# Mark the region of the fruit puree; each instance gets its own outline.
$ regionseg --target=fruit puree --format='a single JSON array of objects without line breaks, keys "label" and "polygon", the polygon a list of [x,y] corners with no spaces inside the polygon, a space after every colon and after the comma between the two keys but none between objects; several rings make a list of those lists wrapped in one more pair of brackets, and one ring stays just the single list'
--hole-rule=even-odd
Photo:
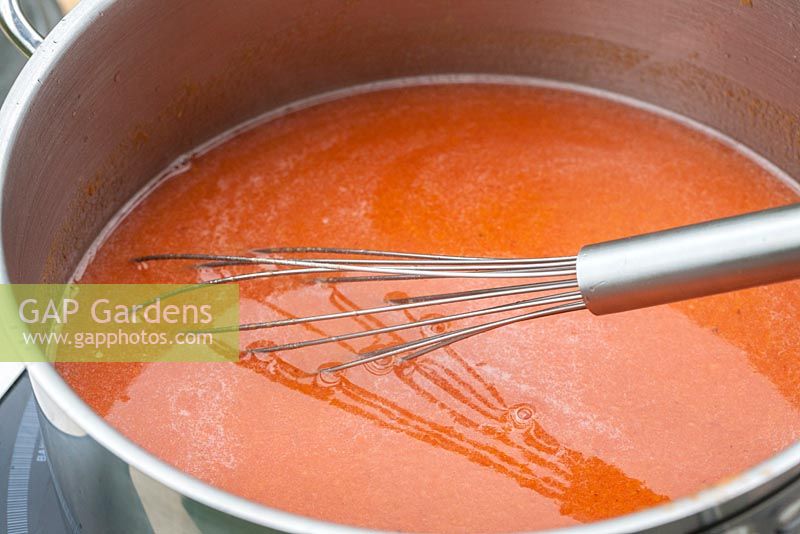
[{"label": "fruit puree", "polygon": [[[322,381],[312,371],[326,362],[347,360],[365,347],[352,343],[260,356],[244,354],[237,363],[59,364],[59,372],[97,412],[125,435],[164,460],[217,487],[279,509],[337,523],[404,531],[499,532],[562,526],[613,517],[687,495],[732,476],[783,449],[800,435],[800,283],[787,283],[599,318],[583,311],[513,325],[468,339],[404,365],[356,368]],[[527,86],[462,84],[398,88],[354,95],[306,108],[256,125],[191,158],[185,167],[162,181],[119,221],[76,278],[83,283],[189,283],[231,273],[233,268],[190,269],[187,263],[132,264],[131,257],[164,252],[242,253],[257,247],[310,246],[371,248],[444,254],[524,257],[573,255],[585,244],[796,202],[798,192],[731,146],[672,119],[588,94]],[[253,282],[241,285],[242,320],[265,320],[376,305],[390,292],[418,293],[433,286],[411,281],[332,285],[306,279]],[[257,346],[419,319],[428,312],[400,314],[243,335],[243,345]],[[365,343],[375,348],[400,339],[387,334]],[[465,286],[449,280],[450,291]]]}]

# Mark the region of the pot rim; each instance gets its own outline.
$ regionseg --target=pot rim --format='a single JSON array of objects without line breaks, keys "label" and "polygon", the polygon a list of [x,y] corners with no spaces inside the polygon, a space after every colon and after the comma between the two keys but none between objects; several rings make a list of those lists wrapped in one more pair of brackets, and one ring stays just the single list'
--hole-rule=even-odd
[{"label": "pot rim", "polygon": [[[282,511],[238,496],[210,485],[159,459],[124,436],[92,410],[67,384],[50,363],[36,362],[26,366],[32,381],[79,426],[98,443],[134,468],[167,487],[200,503],[235,517],[263,526],[290,532],[318,532],[333,533],[374,531],[346,525],[336,524]],[[658,506],[611,519],[570,527],[539,531],[563,534],[593,534],[607,532],[635,532],[666,526],[693,529],[715,523],[739,512],[781,487],[797,475],[793,470],[800,468],[800,440],[761,463],[727,480],[696,493]],[[118,0],[83,0],[50,33],[28,62],[11,89],[0,111],[0,189],[5,182],[12,146],[30,106],[54,65],[69,53],[72,44]],[[0,283],[9,283],[3,249],[0,245]]]}]

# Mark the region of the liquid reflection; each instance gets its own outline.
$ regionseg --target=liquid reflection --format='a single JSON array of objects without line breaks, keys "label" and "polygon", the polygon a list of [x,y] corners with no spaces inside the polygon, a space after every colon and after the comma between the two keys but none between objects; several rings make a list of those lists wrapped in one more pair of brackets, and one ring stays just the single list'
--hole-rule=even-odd
[{"label": "liquid reflection", "polygon": [[[374,375],[392,374],[397,384],[413,397],[413,402],[401,403],[395,387],[375,389],[358,383],[349,372],[319,375],[302,369],[276,353],[257,356],[244,352],[238,364],[273,382],[319,400],[355,416],[366,419],[383,428],[402,433],[431,446],[451,452],[512,479],[521,486],[557,502],[562,514],[580,521],[592,521],[616,516],[667,501],[667,497],[653,492],[640,481],[628,476],[618,468],[599,459],[565,447],[538,422],[534,407],[524,402],[511,403],[451,345],[424,358],[401,363],[388,357],[365,369]],[[376,337],[368,347],[359,350],[343,341],[339,346],[354,354],[403,340],[393,333]],[[338,290],[332,289],[330,300],[341,312],[358,307]],[[379,328],[387,325],[373,316],[354,318],[360,328]],[[302,325],[306,330],[316,336],[329,335],[318,325]],[[292,313],[273,304],[268,305],[284,318],[296,317]],[[418,320],[411,313],[407,319]],[[262,346],[268,339],[254,344]],[[332,362],[321,362],[321,368]]]}]

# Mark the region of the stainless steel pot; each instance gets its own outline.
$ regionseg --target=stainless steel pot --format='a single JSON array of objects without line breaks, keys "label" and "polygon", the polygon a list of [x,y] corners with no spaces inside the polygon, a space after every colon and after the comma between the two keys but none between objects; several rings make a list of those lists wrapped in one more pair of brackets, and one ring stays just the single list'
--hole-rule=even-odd
[{"label": "stainless steel pot", "polygon": [[[2,181],[2,282],[65,281],[107,220],[153,176],[181,154],[248,118],[312,95],[377,80],[444,73],[483,73],[523,75],[570,81],[632,96],[687,115],[739,140],[796,177],[800,177],[800,4],[792,0],[652,0],[407,0],[389,3],[365,0],[84,0],[43,40],[26,26],[14,0],[0,0],[0,11],[19,45],[34,53],[0,111],[0,177]],[[45,440],[62,501],[75,524],[84,532],[336,532],[350,529],[274,510],[217,490],[161,462],[123,437],[90,410],[46,363],[28,366],[39,405]],[[747,472],[692,497],[624,517],[571,530],[576,532],[689,531],[716,524],[718,529],[767,516],[774,524],[789,525],[800,511],[793,492],[774,493],[800,479],[800,443]]]}]

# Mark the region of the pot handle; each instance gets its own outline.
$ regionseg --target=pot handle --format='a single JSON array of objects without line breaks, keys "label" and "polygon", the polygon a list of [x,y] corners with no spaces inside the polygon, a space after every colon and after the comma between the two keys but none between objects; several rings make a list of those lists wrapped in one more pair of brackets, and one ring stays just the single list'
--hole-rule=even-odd
[{"label": "pot handle", "polygon": [[0,0],[0,27],[13,44],[18,47],[25,56],[30,57],[42,42],[43,38],[33,27],[22,11],[19,4],[19,0]]}]

